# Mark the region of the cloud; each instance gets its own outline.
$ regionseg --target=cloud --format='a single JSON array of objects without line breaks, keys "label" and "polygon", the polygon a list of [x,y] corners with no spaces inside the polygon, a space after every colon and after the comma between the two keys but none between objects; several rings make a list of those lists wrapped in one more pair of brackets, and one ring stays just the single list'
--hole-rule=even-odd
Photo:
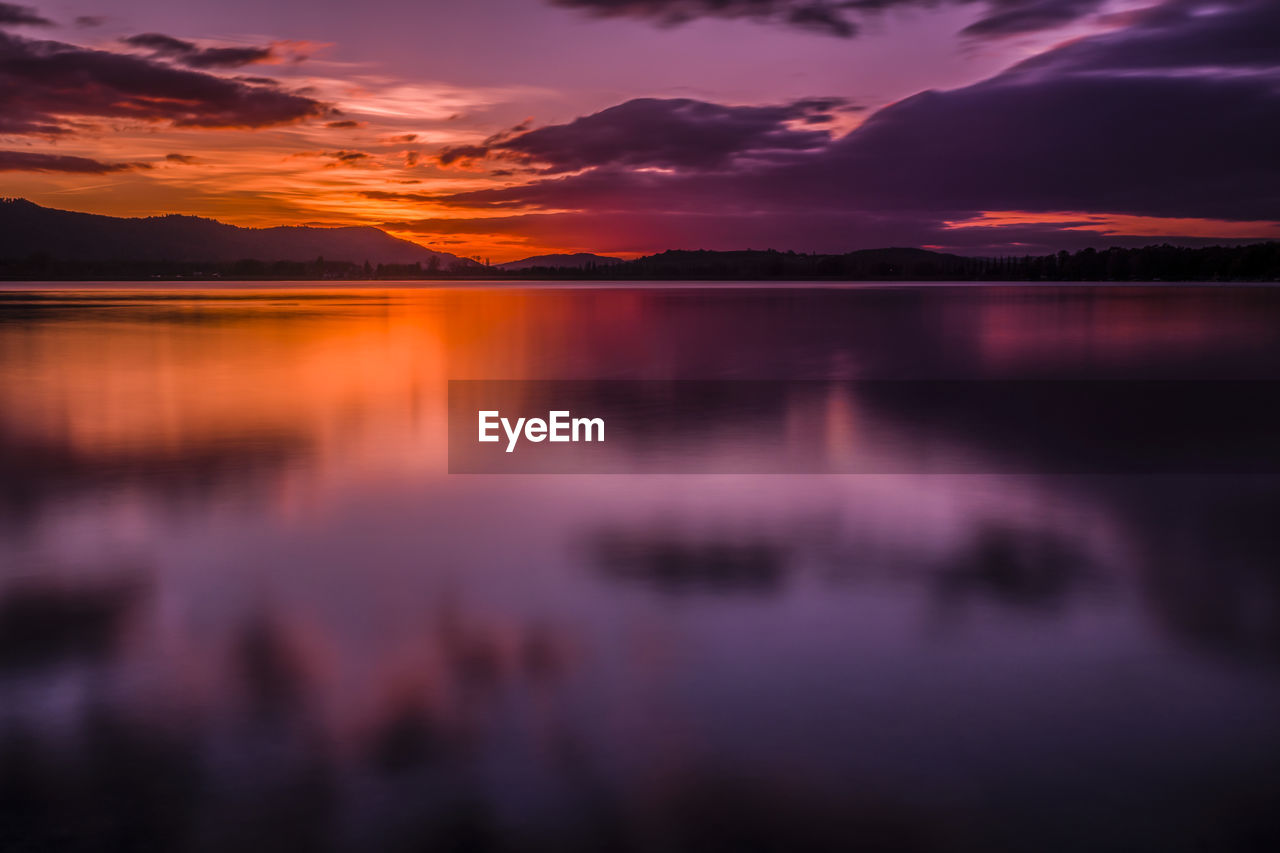
[{"label": "cloud", "polygon": [[158,33],[145,33],[120,39],[125,45],[149,50],[153,56],[163,57],[192,68],[206,69],[211,68],[231,68],[270,61],[275,58],[272,47],[221,47],[203,48],[191,42]]},{"label": "cloud", "polygon": [[1170,0],[1127,15],[1128,26],[1110,33],[1073,41],[1022,62],[1016,70],[1040,74],[1170,72],[1208,76],[1251,71],[1269,72],[1274,77],[1280,70],[1280,39],[1274,35],[1280,31],[1280,4],[1269,0]]},{"label": "cloud", "polygon": [[106,22],[106,18],[102,16],[84,15],[75,17],[74,21],[75,25],[82,28],[92,28],[101,26]]},{"label": "cloud", "polygon": [[53,22],[41,16],[31,7],[0,2],[0,26],[16,26],[20,25],[53,26]]},{"label": "cloud", "polygon": [[152,168],[148,163],[107,163],[85,157],[14,151],[0,151],[0,171],[51,172],[86,174],[103,174]]},{"label": "cloud", "polygon": [[369,153],[352,150],[339,150],[330,152],[323,152],[322,156],[330,158],[331,162],[326,164],[326,168],[347,167],[359,167],[373,165],[373,157]]},{"label": "cloud", "polygon": [[487,158],[539,165],[547,175],[608,166],[663,169],[708,170],[729,168],[745,160],[768,160],[820,148],[832,141],[830,132],[813,126],[832,120],[836,111],[851,109],[843,99],[809,99],[777,106],[729,106],[694,100],[641,98],[569,122],[492,138],[482,145],[452,146],[439,152],[436,159],[443,166]]},{"label": "cloud", "polygon": [[954,91],[922,93],[883,110],[831,149],[825,168],[857,183],[857,191],[883,205],[968,205],[976,209],[1093,210],[1160,216],[1271,219],[1280,207],[1280,64],[1280,47],[1254,34],[1278,32],[1280,8],[1269,0],[1171,1],[1153,9],[1125,30],[1067,43],[981,83]]},{"label": "cloud", "polygon": [[439,198],[438,194],[424,193],[411,193],[377,190],[368,190],[357,193],[360,197],[376,200],[410,202],[434,202]]},{"label": "cloud", "polygon": [[361,122],[354,120],[340,120],[326,123],[325,127],[331,129],[354,129],[363,126]]},{"label": "cloud", "polygon": [[597,17],[629,17],[650,21],[661,26],[675,26],[702,18],[744,19],[805,29],[843,38],[853,37],[859,29],[847,16],[845,3],[832,3],[825,0],[549,0],[555,5],[582,10]]},{"label": "cloud", "polygon": [[1013,0],[994,0],[990,4],[991,14],[968,26],[961,32],[965,35],[984,38],[994,38],[1050,29],[1072,22],[1098,10],[1106,0],[1030,0],[1024,3]]},{"label": "cloud", "polygon": [[975,209],[1096,210],[1167,216],[1207,216],[1248,219],[1273,217],[1280,208],[1280,102],[1274,85],[1263,80],[1172,77],[1062,76],[1031,84],[1005,78],[954,92],[922,94],[884,110],[837,147],[823,168],[853,184],[862,196],[883,206],[967,205]]},{"label": "cloud", "polygon": [[992,38],[1053,28],[1079,19],[1098,10],[1106,0],[547,0],[554,5],[580,10],[595,17],[640,19],[667,28],[705,18],[742,19],[808,31],[841,38],[852,38],[861,31],[855,18],[901,7],[931,8],[943,3],[986,6],[986,16],[965,29],[966,35],[984,38]]},{"label": "cloud", "polygon": [[[642,133],[643,123],[602,119],[610,110],[546,130],[547,148],[513,139],[490,147],[539,157],[551,174],[526,184],[436,195],[421,200],[485,218],[497,213],[532,216],[580,216],[596,230],[670,236],[669,222],[682,222],[685,246],[724,232],[716,218],[735,222],[744,243],[767,222],[778,245],[812,246],[823,234],[849,248],[891,238],[914,245],[996,240],[1015,235],[1008,226],[949,232],[944,224],[995,211],[1075,211],[1169,219],[1208,219],[1246,224],[1280,220],[1280,48],[1269,35],[1280,30],[1280,5],[1267,0],[1169,0],[1132,18],[1125,29],[1065,43],[977,84],[949,91],[926,91],[882,109],[841,139],[825,144],[800,143],[780,156],[747,157],[772,130],[703,135]],[[718,117],[742,108],[709,106],[695,114]],[[1058,226],[1024,226],[1040,241]],[[1078,245],[1093,233],[1075,230],[1062,237]],[[596,124],[619,129],[616,136],[594,133]]]},{"label": "cloud", "polygon": [[0,134],[57,134],[69,132],[71,120],[90,118],[126,119],[192,128],[260,128],[329,115],[333,111],[326,105],[306,95],[281,89],[274,81],[249,82],[176,67],[144,57],[86,48],[56,41],[38,41],[0,32]]},{"label": "cloud", "polygon": [[170,153],[165,156],[166,161],[182,165],[191,165],[198,162],[198,158],[188,155],[177,153]]},{"label": "cloud", "polygon": [[450,166],[456,164],[469,165],[475,161],[484,159],[493,151],[489,146],[481,145],[460,145],[443,148],[434,159],[442,166]]}]

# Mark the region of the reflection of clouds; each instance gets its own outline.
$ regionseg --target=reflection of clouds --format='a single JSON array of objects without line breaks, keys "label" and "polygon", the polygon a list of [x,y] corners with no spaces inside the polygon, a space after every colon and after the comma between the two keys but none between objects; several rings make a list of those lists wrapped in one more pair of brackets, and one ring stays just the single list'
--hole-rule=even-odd
[{"label": "reflection of clouds", "polygon": [[304,678],[303,663],[295,657],[295,652],[269,619],[259,617],[246,624],[235,644],[236,671],[239,683],[249,704],[263,714],[282,713],[296,710],[303,700]]},{"label": "reflection of clouds", "polygon": [[78,718],[72,745],[63,746],[47,741],[36,727],[0,726],[0,762],[6,769],[0,776],[1,837],[6,847],[17,849],[56,849],[68,843],[68,838],[104,849],[132,847],[175,850],[182,849],[197,818],[205,775],[196,744],[181,736],[174,737],[120,717],[103,708],[93,708]]},{"label": "reflection of clouds", "polygon": [[1182,379],[1198,376],[1274,376],[1277,337],[1270,297],[1262,293],[1244,294],[1233,288],[1186,287],[1172,300],[1166,291],[1153,287],[1105,285],[1105,296],[1090,288],[1040,288],[1032,293],[991,288],[981,301],[951,306],[957,316],[972,325],[983,368],[992,372],[1088,374],[1102,372],[1110,376],[1165,376]]},{"label": "reflection of clouds", "polygon": [[634,829],[660,832],[662,849],[724,853],[748,850],[774,851],[801,850],[817,853],[866,849],[903,852],[966,848],[964,828],[947,816],[920,811],[886,798],[872,787],[841,791],[837,797],[798,778],[763,780],[718,769],[669,779],[643,795],[643,817],[651,825]]},{"label": "reflection of clouds", "polygon": [[230,442],[189,443],[181,447],[83,449],[63,442],[56,434],[43,438],[9,434],[0,422],[0,469],[4,475],[0,488],[0,528],[45,520],[79,497],[139,489],[153,501],[171,506],[185,503],[202,509],[229,495],[244,495],[267,479],[278,475],[307,450],[300,435],[243,433]]},{"label": "reflection of clouds", "polygon": [[722,593],[735,591],[766,592],[775,591],[784,580],[788,559],[785,549],[767,539],[737,538],[689,540],[672,533],[657,532],[649,535],[602,534],[595,537],[592,547],[595,559],[602,570],[619,579],[631,579],[674,593],[703,590]]},{"label": "reflection of clouds", "polygon": [[0,587],[0,671],[26,672],[53,669],[64,663],[108,661],[115,653],[129,615],[141,605],[142,588],[136,581],[126,580],[81,587],[25,582]]},{"label": "reflection of clouds", "polygon": [[166,733],[100,708],[79,719],[76,750],[61,750],[29,730],[0,730],[0,757],[7,771],[0,778],[0,805],[4,810],[3,839],[17,849],[52,849],[92,827],[94,849],[235,850],[595,850],[624,849],[703,853],[752,849],[833,851],[871,844],[878,850],[924,851],[955,840],[955,827],[932,816],[885,800],[870,789],[837,797],[809,786],[779,784],[734,773],[731,768],[707,770],[694,777],[667,779],[628,802],[612,789],[583,789],[571,812],[542,816],[530,825],[494,809],[468,774],[433,774],[433,737],[416,715],[390,721],[375,749],[374,775],[354,785],[328,757],[281,761],[280,749],[259,743],[247,772],[230,784],[190,726],[180,724]]},{"label": "reflection of clouds", "polygon": [[[720,594],[748,591],[784,597],[792,586],[817,582],[830,591],[866,595],[877,589],[918,590],[930,603],[927,623],[980,626],[983,606],[1063,617],[1110,610],[1136,598],[1145,603],[1157,629],[1178,640],[1236,661],[1280,662],[1280,574],[1274,569],[1280,548],[1274,520],[1280,500],[1273,477],[931,477],[881,476],[853,478],[826,496],[843,512],[805,515],[822,502],[788,488],[790,478],[767,477],[778,501],[742,500],[739,516],[723,504],[671,521],[656,502],[650,522],[604,521],[581,537],[585,557],[604,578],[645,584],[664,592]],[[792,498],[790,519],[777,507]]]},{"label": "reflection of clouds", "polygon": [[[1118,360],[1150,373],[1161,359],[1184,364],[1184,351],[1206,370],[1223,371],[1251,352],[1261,356],[1276,344],[1267,301],[1246,291],[1215,297],[1193,291],[1155,304],[1143,293],[1069,295],[1048,287],[1029,297],[1011,288],[920,292],[911,290],[809,291],[782,299],[768,291],[570,290],[303,291],[257,290],[155,294],[146,298],[80,294],[69,300],[5,298],[4,312],[26,318],[0,333],[0,401],[7,430],[17,436],[56,437],[79,450],[122,449],[150,452],[217,440],[249,446],[253,436],[306,434],[307,441],[338,446],[349,456],[356,438],[383,429],[366,440],[402,461],[425,437],[405,428],[417,419],[439,417],[444,379],[545,377],[568,378],[843,378],[1010,377],[1036,372],[1090,374]],[[836,437],[861,427],[846,400],[831,399],[822,418]],[[1010,336],[1036,349],[993,359],[987,347]]]},{"label": "reflection of clouds", "polygon": [[[37,575],[46,591],[0,599],[0,659],[17,662],[0,675],[0,791],[9,844],[43,850],[68,826],[93,828],[103,843],[174,849],[455,849],[462,846],[561,849],[735,850],[758,838],[788,849],[871,837],[902,848],[958,837],[931,796],[952,797],[998,825],[1015,804],[964,799],[1014,777],[1019,787],[1083,776],[1074,803],[1116,762],[1136,776],[1153,773],[1144,755],[1267,756],[1272,694],[1199,656],[1170,653],[1169,635],[1235,660],[1276,660],[1275,489],[1130,480],[1128,494],[1104,478],[944,476],[744,476],[448,478],[443,473],[446,378],[950,375],[984,359],[971,293],[929,302],[918,293],[761,292],[444,290],[412,294],[385,289],[322,295],[274,290],[219,299],[97,300],[84,314],[47,305],[0,329],[0,515],[17,534],[0,541],[6,574]],[[830,394],[779,409],[797,446],[835,454],[892,423],[863,400]],[[1238,348],[1217,338],[1090,328],[1082,319],[1052,369],[1095,368],[1110,336],[1134,337],[1145,354],[1189,346],[1207,361]],[[1238,827],[1262,826],[1261,807],[1178,800],[1169,820],[1235,807]],[[1030,341],[1053,321],[1012,310],[1000,323]],[[118,592],[105,560],[147,567],[145,581]],[[1233,329],[1260,306],[1246,294],[1226,309]],[[940,603],[958,627],[940,644],[930,631]],[[1000,361],[1014,375],[1042,358]],[[647,588],[690,595],[631,594]]]},{"label": "reflection of clouds", "polygon": [[1143,600],[1160,623],[1175,636],[1193,646],[1236,661],[1280,665],[1280,530],[1274,522],[1280,512],[1280,484],[1275,477],[1225,477],[1221,478],[1176,478],[1163,481],[1147,495],[1118,495],[1140,533],[1136,540],[1140,550]]},{"label": "reflection of clouds", "polygon": [[161,453],[212,442],[251,447],[254,435],[308,433],[319,437],[340,425],[343,414],[405,393],[406,380],[398,370],[417,360],[430,364],[435,353],[432,336],[410,326],[390,335],[378,320],[383,311],[377,299],[355,311],[341,301],[312,305],[301,295],[284,299],[246,295],[246,299],[162,300],[51,310],[19,329],[6,328],[0,338],[0,362],[12,369],[0,376],[0,400],[6,401],[5,418],[14,433],[54,436],[83,451],[129,450]]},{"label": "reflection of clouds", "polygon": [[[561,748],[568,726],[557,693],[574,666],[568,636],[552,624],[486,617],[447,595],[437,610],[423,609],[416,627],[387,631],[384,644],[359,664],[376,670],[390,660],[435,661],[420,669],[384,669],[363,695],[353,695],[336,662],[322,659],[350,643],[332,625],[327,645],[317,645],[313,630],[286,607],[262,610],[239,626],[219,626],[214,636],[187,636],[180,659],[166,658],[154,632],[164,604],[136,598],[135,586],[66,588],[17,587],[0,598],[0,676],[17,670],[30,678],[55,680],[62,661],[100,663],[114,678],[76,676],[83,683],[60,705],[59,724],[52,727],[37,711],[42,699],[0,680],[7,701],[0,722],[0,755],[7,769],[0,783],[0,840],[41,848],[78,821],[105,821],[98,842],[126,839],[163,849],[285,849],[327,849],[341,825],[359,850],[387,835],[394,841],[435,842],[457,831],[457,800],[481,801],[463,768],[481,763],[513,719],[544,721],[526,733],[548,754]],[[183,680],[193,668],[218,681],[194,703]],[[540,698],[536,708],[510,708],[513,691]],[[368,771],[375,777],[339,795],[338,780],[357,781]],[[131,643],[119,642],[125,616],[130,614]],[[498,832],[484,817],[484,833]]]},{"label": "reflection of clouds", "polygon": [[[551,696],[573,668],[573,643],[564,629],[540,622],[484,615],[446,596],[443,604],[391,624],[363,626],[372,636],[352,636],[364,619],[390,618],[386,613],[361,613],[354,623],[321,622],[314,613],[306,618],[284,602],[250,619],[235,630],[220,630],[212,636],[189,636],[181,641],[186,651],[180,660],[154,659],[141,645],[134,650],[135,664],[149,668],[175,666],[205,671],[201,704],[192,711],[213,718],[242,710],[265,720],[294,719],[344,752],[377,752],[380,740],[421,726],[457,748],[484,734],[503,692],[516,685]],[[159,689],[178,681],[176,673],[156,684]],[[159,702],[172,703],[183,697],[158,695]]]},{"label": "reflection of clouds", "polygon": [[[1002,514],[989,505],[976,508],[948,531],[918,507],[911,513],[912,498],[900,495],[892,526],[856,516],[801,518],[780,526],[765,522],[726,529],[723,524],[696,518],[632,529],[604,527],[586,537],[587,557],[606,578],[646,584],[666,593],[732,593],[740,591],[779,595],[786,591],[784,582],[799,570],[826,584],[923,585],[946,611],[953,612],[969,599],[1034,610],[1057,611],[1081,590],[1125,582],[1114,532],[1102,528],[1084,536],[1080,526],[1088,517],[1079,510],[1054,512],[1029,489],[1024,496],[1030,505],[1007,504]],[[951,483],[958,488],[947,498],[944,478],[915,478],[933,501],[950,500],[961,512],[965,501],[964,480]]]},{"label": "reflection of clouds", "polygon": [[943,607],[950,607],[968,597],[985,598],[1026,608],[1052,610],[1060,608],[1079,587],[1097,579],[1097,568],[1065,532],[1022,529],[1001,524],[980,526],[975,532],[972,544],[960,551],[937,573],[936,592]]}]

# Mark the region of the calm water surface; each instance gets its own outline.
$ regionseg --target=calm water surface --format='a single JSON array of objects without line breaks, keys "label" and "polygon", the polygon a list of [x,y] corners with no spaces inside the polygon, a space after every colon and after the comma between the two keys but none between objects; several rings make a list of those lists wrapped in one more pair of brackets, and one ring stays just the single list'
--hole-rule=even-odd
[{"label": "calm water surface", "polygon": [[[445,397],[449,379],[1280,379],[1280,290],[1263,287],[328,287],[321,285],[232,288],[8,285],[0,293],[0,849],[227,850],[1280,850],[1280,479],[1274,476],[858,475],[448,476]],[[852,394],[834,394],[788,413],[805,439],[829,455],[856,451],[860,435],[921,426]],[[952,437],[932,423],[924,453],[1036,451],[1037,435]],[[734,454],[768,453],[747,433],[732,435]]]}]

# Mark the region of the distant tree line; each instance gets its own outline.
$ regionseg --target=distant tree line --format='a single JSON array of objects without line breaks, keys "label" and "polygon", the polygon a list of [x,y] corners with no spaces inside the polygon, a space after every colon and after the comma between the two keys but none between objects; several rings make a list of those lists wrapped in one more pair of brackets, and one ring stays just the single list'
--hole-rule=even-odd
[{"label": "distant tree line", "polygon": [[604,280],[810,280],[869,281],[1280,281],[1280,243],[1270,242],[1243,246],[1191,248],[1163,244],[1137,248],[1087,249],[1039,256],[967,257],[915,249],[877,249],[838,254],[809,254],[771,250],[730,252],[698,251],[670,251],[621,263],[580,268],[533,267],[515,273],[517,277]]},{"label": "distant tree line", "polygon": [[493,278],[583,280],[749,280],[912,281],[1206,281],[1280,281],[1280,241],[1248,245],[1189,248],[1165,244],[1136,248],[1089,249],[1038,256],[966,257],[917,249],[877,249],[838,254],[811,254],[775,251],[670,251],[625,262],[577,267],[535,267],[516,271],[441,263],[386,264],[318,259],[309,262],[246,260],[225,263],[178,261],[63,261],[43,253],[19,259],[0,259],[0,280],[145,280],[149,279],[306,280],[409,280]]}]

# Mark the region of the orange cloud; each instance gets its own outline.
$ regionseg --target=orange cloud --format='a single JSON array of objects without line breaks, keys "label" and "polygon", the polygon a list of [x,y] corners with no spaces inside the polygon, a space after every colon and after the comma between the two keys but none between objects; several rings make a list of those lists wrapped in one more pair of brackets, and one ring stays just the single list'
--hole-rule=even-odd
[{"label": "orange cloud", "polygon": [[1006,211],[984,211],[980,215],[961,220],[951,220],[944,223],[946,229],[1009,227],[1034,225],[1053,226],[1066,231],[1090,231],[1108,236],[1193,237],[1212,239],[1254,239],[1267,240],[1280,239],[1280,222],[1259,220],[1245,222],[1204,218],[1187,218],[1062,211],[1048,212]]}]

